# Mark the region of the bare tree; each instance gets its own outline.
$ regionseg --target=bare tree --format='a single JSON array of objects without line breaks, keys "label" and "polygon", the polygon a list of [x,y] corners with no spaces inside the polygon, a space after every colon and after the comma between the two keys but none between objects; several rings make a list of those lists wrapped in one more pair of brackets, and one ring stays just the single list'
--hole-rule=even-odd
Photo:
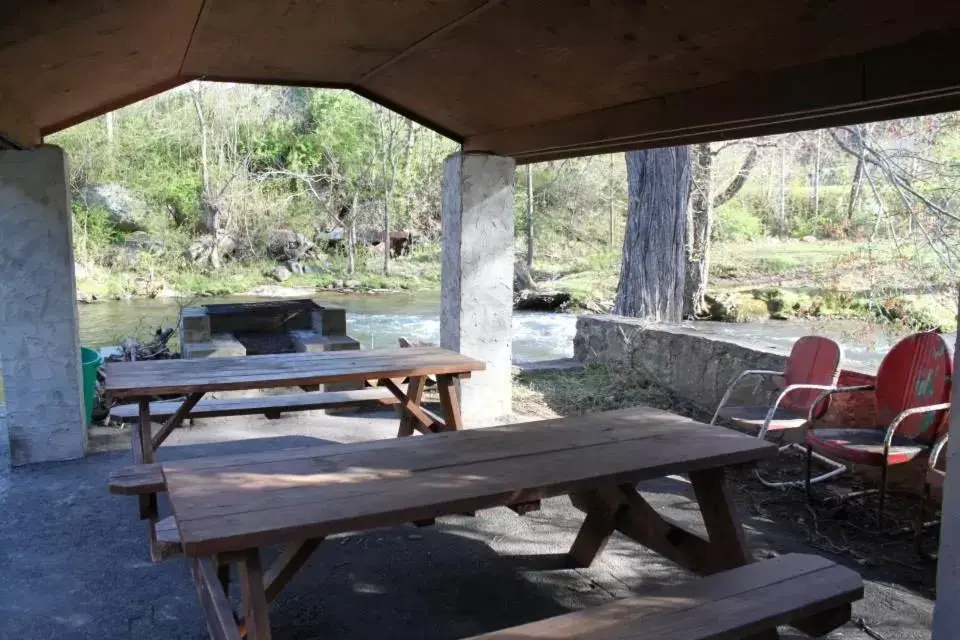
[{"label": "bare tree", "polygon": [[529,270],[533,265],[534,247],[534,224],[533,215],[534,211],[533,196],[533,185],[532,168],[531,164],[527,164],[525,168],[526,178],[526,194],[527,242],[526,265]]},{"label": "bare tree", "polygon": [[737,143],[713,146],[708,143],[692,146],[693,184],[687,226],[687,260],[684,290],[684,317],[700,317],[706,313],[704,300],[708,283],[710,246],[715,208],[721,206],[734,197],[743,187],[757,163],[758,155],[757,145],[747,142],[749,150],[741,165],[728,184],[715,195],[713,185],[715,180],[714,161],[717,155]]},{"label": "bare tree", "polygon": [[691,163],[689,147],[682,146],[631,152],[626,154],[629,199],[627,228],[625,233],[621,272],[614,307],[614,314],[643,317],[659,321],[678,322],[682,317],[685,262],[686,221],[691,181]]}]

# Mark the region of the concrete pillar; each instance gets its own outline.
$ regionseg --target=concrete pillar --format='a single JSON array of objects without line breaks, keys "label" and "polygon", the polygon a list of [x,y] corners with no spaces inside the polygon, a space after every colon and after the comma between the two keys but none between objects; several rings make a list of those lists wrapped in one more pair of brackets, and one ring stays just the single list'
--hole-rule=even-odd
[{"label": "concrete pillar", "polygon": [[0,358],[5,388],[6,418],[12,465],[19,465],[36,462],[77,458],[84,455],[86,436],[83,414],[77,313],[75,298],[74,264],[71,237],[71,213],[66,174],[66,156],[60,148],[48,146],[28,150],[0,151]]},{"label": "concrete pillar", "polygon": [[[955,640],[960,629],[960,436],[960,411],[951,411],[949,430],[954,436],[948,446],[946,466],[947,472],[943,487],[940,540],[937,573],[937,598],[934,611],[932,640]],[[960,371],[960,336],[958,341],[954,351],[954,383],[952,389],[951,404],[960,406],[960,383],[955,382]]]},{"label": "concrete pillar", "polygon": [[460,394],[464,421],[467,426],[485,426],[508,418],[511,413],[511,370],[514,237],[514,185],[515,163],[512,158],[484,154],[458,153],[447,158],[444,169],[442,207],[442,263],[441,346],[484,361],[488,369],[461,383]]}]

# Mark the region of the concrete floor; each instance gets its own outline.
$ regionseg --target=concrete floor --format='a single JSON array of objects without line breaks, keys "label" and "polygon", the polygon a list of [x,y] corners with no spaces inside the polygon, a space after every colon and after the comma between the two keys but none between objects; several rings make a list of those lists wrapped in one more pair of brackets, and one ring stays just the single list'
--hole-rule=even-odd
[{"label": "concrete floor", "polygon": [[[569,547],[582,518],[565,497],[546,501],[542,511],[521,518],[505,508],[483,512],[475,517],[449,517],[430,528],[399,527],[327,540],[270,609],[275,640],[352,638],[392,639],[459,638],[573,610],[626,596],[636,589],[688,579],[690,575],[648,551],[616,535],[591,569],[563,569],[563,554]],[[108,495],[106,484],[110,471],[130,462],[129,450],[95,454],[78,461],[9,470],[6,433],[0,433],[0,639],[198,639],[207,637],[196,594],[181,557],[153,565],[147,558],[144,526],[137,518],[134,498]],[[272,422],[261,418],[224,418],[179,431],[160,450],[162,460],[394,436],[397,418],[387,413],[331,416],[302,414]],[[896,585],[868,581],[866,598],[854,606],[854,619],[862,618],[886,640],[918,640],[929,637],[932,603]],[[672,517],[702,529],[685,480],[668,477],[641,487],[650,500]],[[747,519],[747,531],[757,555],[810,550],[769,523]],[[857,640],[874,640],[852,623],[829,637]],[[784,638],[805,637],[787,631]]]}]

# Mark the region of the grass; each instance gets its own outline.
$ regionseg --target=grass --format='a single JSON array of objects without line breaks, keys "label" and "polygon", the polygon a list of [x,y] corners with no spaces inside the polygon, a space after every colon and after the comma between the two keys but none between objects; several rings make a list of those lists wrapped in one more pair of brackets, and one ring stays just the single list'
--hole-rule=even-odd
[{"label": "grass", "polygon": [[337,257],[319,266],[318,273],[294,275],[280,283],[271,275],[278,263],[268,261],[228,262],[215,271],[182,264],[166,265],[123,271],[102,268],[90,270],[87,278],[77,280],[78,290],[87,295],[103,299],[154,296],[164,290],[184,296],[224,296],[244,293],[262,285],[278,285],[291,288],[348,290],[361,292],[415,290],[438,290],[440,285],[439,246],[392,260],[390,274],[382,274],[382,255],[367,255],[362,258],[358,270],[353,274],[347,273],[345,260]]},{"label": "grass", "polygon": [[582,414],[640,405],[669,408],[675,404],[664,391],[640,383],[627,373],[617,373],[603,366],[589,366],[580,371],[556,371],[517,376],[514,381],[513,394],[513,408],[516,413],[544,418]]}]

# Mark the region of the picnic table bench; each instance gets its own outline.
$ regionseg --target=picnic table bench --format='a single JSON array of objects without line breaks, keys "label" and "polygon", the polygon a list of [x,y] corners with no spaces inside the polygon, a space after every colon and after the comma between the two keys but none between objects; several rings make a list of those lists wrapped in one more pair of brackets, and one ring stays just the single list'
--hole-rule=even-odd
[{"label": "picnic table bench", "polygon": [[[134,463],[145,464],[153,461],[155,451],[186,418],[288,411],[369,403],[395,404],[401,408],[398,436],[461,429],[462,419],[455,382],[485,368],[484,362],[438,347],[414,347],[364,351],[344,351],[107,363],[104,391],[109,398],[136,398],[137,423],[131,433]],[[205,393],[220,391],[304,387],[337,382],[363,382],[377,379],[379,387],[346,392],[313,392],[264,398],[243,398],[201,401]],[[155,560],[161,559],[156,533],[157,513],[156,494],[140,495],[141,517],[147,518],[151,553]],[[439,417],[421,406],[427,376],[435,376],[443,414]],[[151,402],[152,397],[161,395],[186,395],[182,402]],[[153,431],[154,410],[168,417]],[[401,389],[397,380],[408,379],[407,390]]]},{"label": "picnic table bench", "polygon": [[[774,457],[776,446],[720,427],[714,427],[645,407],[570,418],[437,434],[428,438],[384,440],[143,465],[118,471],[110,477],[111,492],[130,495],[166,490],[173,512],[170,531],[190,564],[212,638],[263,640],[270,637],[268,606],[326,537],[567,494],[586,516],[569,552],[571,563],[588,567],[615,530],[689,569],[704,575],[719,574],[751,563],[726,480],[726,469]],[[742,609],[761,634],[783,620],[818,633],[849,619],[849,602],[858,597],[849,575],[832,571],[815,578],[802,578],[815,569],[793,565],[763,571],[768,587],[796,580],[797,588],[821,585],[792,604],[781,601],[770,610]],[[681,473],[689,476],[707,533],[706,538],[663,516],[634,488],[636,482]],[[227,597],[232,566],[236,567],[242,600],[242,610],[235,615]],[[280,556],[270,568],[262,568],[260,547],[283,546]],[[704,590],[702,600],[716,600],[727,589]],[[742,578],[710,582],[729,586]],[[597,638],[629,637],[598,634]],[[696,638],[682,635],[649,637]]]}]

